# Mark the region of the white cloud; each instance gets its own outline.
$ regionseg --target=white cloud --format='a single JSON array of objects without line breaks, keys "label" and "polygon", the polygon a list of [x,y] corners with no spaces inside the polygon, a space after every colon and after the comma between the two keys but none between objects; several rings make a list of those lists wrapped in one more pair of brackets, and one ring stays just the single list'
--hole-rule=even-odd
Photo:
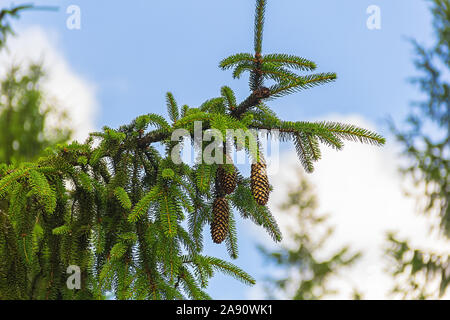
[{"label": "white cloud", "polygon": [[46,30],[38,26],[34,26],[26,29],[17,31],[17,36],[8,37],[7,50],[3,50],[0,54],[0,74],[4,73],[6,69],[11,66],[11,62],[17,65],[27,65],[31,63],[42,62],[47,74],[43,87],[49,98],[54,99],[58,102],[57,105],[67,111],[71,122],[70,126],[74,131],[74,139],[82,141],[89,135],[87,134],[95,129],[94,122],[98,106],[96,98],[96,90],[95,85],[78,74],[69,64],[61,51],[58,47],[58,33]]},{"label": "white cloud", "polygon": [[[351,298],[352,285],[362,292],[367,299],[385,299],[392,283],[391,279],[384,271],[386,261],[383,257],[386,231],[398,231],[400,236],[410,238],[414,245],[444,250],[449,250],[450,246],[429,233],[429,220],[425,217],[417,215],[415,209],[416,201],[403,195],[402,180],[397,169],[401,161],[398,156],[399,151],[393,142],[388,140],[387,145],[382,148],[348,142],[342,151],[336,151],[323,146],[323,158],[316,164],[314,173],[306,176],[315,188],[319,203],[318,213],[330,213],[330,223],[337,227],[329,250],[349,243],[353,249],[360,250],[364,253],[363,259],[343,277],[344,281],[337,281],[333,286],[343,289],[340,298]],[[286,234],[286,227],[295,223],[291,216],[280,211],[278,207],[284,200],[290,185],[295,185],[298,176],[292,173],[302,168],[292,146],[292,150],[280,155],[280,170],[270,178],[274,188],[269,204],[273,213],[277,219],[284,234]],[[375,131],[375,126],[358,116],[342,116],[332,115],[324,118],[331,120],[355,124]],[[290,245],[289,239],[284,239],[282,245]],[[265,235],[262,235],[264,243],[270,243]],[[251,231],[261,236],[261,229]],[[256,290],[249,295],[256,296],[260,290]]]}]

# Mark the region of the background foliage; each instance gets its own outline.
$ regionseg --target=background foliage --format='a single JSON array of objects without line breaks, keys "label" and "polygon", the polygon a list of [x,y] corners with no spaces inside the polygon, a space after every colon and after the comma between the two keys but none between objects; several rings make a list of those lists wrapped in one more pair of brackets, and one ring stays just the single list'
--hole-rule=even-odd
[{"label": "background foliage", "polygon": [[330,252],[329,247],[330,243],[333,239],[334,228],[327,223],[328,215],[317,214],[317,199],[312,187],[304,175],[299,174],[299,184],[292,187],[285,202],[279,209],[295,217],[295,223],[291,228],[287,237],[293,245],[274,251],[259,247],[269,262],[275,263],[278,270],[282,270],[284,274],[282,277],[268,277],[266,284],[266,289],[269,300],[277,297],[274,293],[281,293],[295,300],[313,300],[330,298],[339,293],[339,289],[331,286],[331,281],[345,274],[345,269],[356,263],[361,256],[362,252],[352,252],[349,246],[343,246]]},{"label": "background foliage", "polygon": [[[450,160],[450,89],[449,82],[450,60],[450,2],[446,0],[431,0],[430,4],[434,19],[433,25],[435,34],[435,43],[431,48],[427,48],[412,40],[416,53],[416,66],[421,75],[411,80],[419,88],[426,98],[422,101],[413,104],[407,120],[410,130],[399,130],[393,125],[393,131],[403,148],[410,165],[402,168],[405,177],[413,181],[415,185],[424,190],[423,194],[419,195],[418,211],[430,217],[430,221],[434,221],[438,218],[439,224],[433,227],[439,231],[443,239],[448,239],[450,235],[450,210],[448,205],[450,197],[449,176]],[[389,270],[397,281],[392,291],[404,298],[424,299],[441,297],[447,292],[450,281],[450,257],[448,253],[436,252],[421,248],[416,248],[407,240],[399,238],[391,232],[388,236],[387,252],[390,258]]]}]

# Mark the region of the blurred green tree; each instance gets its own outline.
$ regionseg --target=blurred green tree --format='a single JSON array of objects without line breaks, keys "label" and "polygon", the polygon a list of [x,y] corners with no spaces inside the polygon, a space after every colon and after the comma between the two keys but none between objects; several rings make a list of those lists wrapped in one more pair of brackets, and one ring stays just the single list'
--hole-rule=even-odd
[{"label": "blurred green tree", "polygon": [[[0,126],[2,133],[0,136],[0,163],[15,164],[23,162],[36,160],[39,155],[41,155],[44,149],[53,145],[66,142],[70,138],[71,130],[66,126],[56,125],[64,122],[67,117],[65,112],[61,112],[55,107],[47,102],[45,95],[40,86],[44,74],[40,65],[32,64],[27,69],[18,67],[11,67],[4,78],[0,80]],[[56,121],[53,126],[48,125],[50,117]]]},{"label": "blurred green tree", "polygon": [[34,7],[31,5],[23,5],[21,6],[15,6],[11,8],[10,9],[6,8],[0,10],[0,49],[2,49],[5,45],[7,37],[14,34],[13,30],[10,23],[10,19],[8,18],[18,18],[20,13],[24,10],[31,9]]},{"label": "blurred green tree", "polygon": [[[361,256],[360,252],[352,253],[349,246],[344,246],[331,252],[323,252],[333,239],[334,227],[329,226],[327,220],[329,216],[317,214],[317,199],[309,182],[303,175],[299,174],[299,185],[291,188],[286,201],[279,208],[285,212],[294,216],[296,220],[295,228],[289,229],[288,238],[293,242],[292,246],[273,251],[260,246],[259,248],[263,254],[270,262],[274,262],[284,273],[283,277],[275,278],[271,276],[267,277],[266,290],[269,298],[274,298],[273,293],[280,293],[284,296],[289,295],[295,300],[307,300],[328,298],[340,292],[330,287],[330,280],[338,278],[342,269],[352,266]],[[355,290],[353,294],[353,299],[361,299],[361,294]]]},{"label": "blurred green tree", "polygon": [[[45,75],[42,67],[38,64],[32,64],[27,67],[14,66],[5,68],[7,72],[0,77],[0,126],[2,134],[0,136],[0,163],[10,164],[36,160],[42,153],[44,149],[55,144],[67,142],[71,135],[71,130],[66,126],[59,125],[68,117],[47,101],[50,100],[43,91],[41,85]],[[34,8],[31,4],[0,10],[0,50],[5,49],[7,37],[14,34],[9,18],[18,18],[21,11]],[[55,121],[53,126],[48,125],[50,117]]]},{"label": "blurred green tree", "polygon": [[[438,225],[431,226],[445,239],[450,238],[450,213],[448,204],[450,196],[449,178],[450,132],[450,120],[449,116],[450,92],[449,82],[450,66],[450,0],[430,0],[432,13],[434,18],[435,44],[429,49],[412,40],[417,56],[415,62],[417,69],[421,72],[421,76],[412,80],[426,97],[425,101],[414,103],[408,117],[406,130],[399,130],[392,123],[392,129],[403,148],[406,156],[410,163],[401,169],[406,178],[411,179],[417,187],[425,192],[418,197],[418,212],[428,215],[432,221],[439,221]],[[388,241],[386,250],[389,258],[389,265],[388,269],[395,279],[396,283],[392,291],[404,298],[416,299],[435,298],[441,297],[447,292],[450,281],[450,257],[449,253],[435,252],[413,247],[408,240],[400,239],[393,233],[389,233],[387,237]]]}]

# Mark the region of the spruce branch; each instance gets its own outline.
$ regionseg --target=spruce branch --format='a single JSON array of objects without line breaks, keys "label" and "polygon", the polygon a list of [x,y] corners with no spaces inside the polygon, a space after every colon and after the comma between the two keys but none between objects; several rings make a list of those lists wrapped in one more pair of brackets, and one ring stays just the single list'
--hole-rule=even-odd
[{"label": "spruce branch", "polygon": [[234,217],[234,215],[232,211],[230,211],[229,219],[228,232],[227,236],[225,240],[226,245],[229,256],[233,259],[237,259],[238,257],[238,247],[237,238],[236,223]]},{"label": "spruce branch", "polygon": [[129,222],[135,222],[139,220],[147,211],[149,209],[150,203],[158,198],[162,193],[159,186],[154,186],[142,199],[141,198],[137,204],[136,204],[128,218]]},{"label": "spruce branch", "polygon": [[265,14],[266,4],[266,0],[257,0],[255,14],[255,19],[254,28],[255,32],[254,39],[254,49],[256,56],[261,55],[262,49],[262,45],[263,33]]},{"label": "spruce branch", "polygon": [[226,100],[226,102],[228,110],[232,110],[236,107],[236,103],[237,104],[235,95],[233,91],[230,87],[226,86],[223,86],[221,90],[222,97]]},{"label": "spruce branch", "polygon": [[[7,261],[0,265],[0,275],[6,268],[13,273],[6,284],[0,276],[0,297],[24,298],[32,292],[33,297],[59,299],[104,298],[107,291],[113,291],[117,299],[210,299],[204,290],[215,271],[225,272],[247,284],[254,284],[254,279],[236,266],[218,258],[202,256],[204,226],[214,221],[213,214],[218,213],[222,227],[217,234],[224,240],[230,257],[236,259],[238,252],[235,213],[229,210],[231,206],[243,217],[263,227],[274,241],[281,241],[282,236],[276,221],[266,204],[271,190],[258,142],[251,129],[279,130],[281,140],[292,140],[306,171],[311,172],[315,161],[321,158],[320,142],[340,150],[344,139],[379,145],[386,141],[378,134],[356,126],[330,122],[282,121],[265,101],[336,80],[334,72],[298,76],[297,71],[311,71],[317,68],[315,63],[297,56],[282,54],[261,55],[266,1],[256,0],[254,54],[242,53],[223,59],[219,67],[233,70],[233,76],[238,78],[245,72],[250,72],[250,95],[239,103],[231,87],[223,86],[218,97],[207,100],[198,107],[179,107],[172,93],[166,93],[167,121],[162,114],[145,114],[116,129],[105,127],[99,132],[92,133],[85,143],[61,144],[48,149],[45,155],[37,161],[16,166],[0,165],[0,260]],[[244,149],[248,157],[257,161],[249,178],[245,178],[231,165],[208,164],[203,161],[192,166],[172,163],[171,153],[176,142],[169,139],[175,130],[182,129],[194,136],[195,121],[202,121],[202,130],[216,129],[224,135],[230,128],[237,132],[232,141],[221,141],[225,152],[231,144]],[[81,291],[69,291],[61,280],[66,273],[61,266],[74,263],[80,266],[83,275]],[[207,146],[203,141],[193,141],[203,152]],[[27,283],[27,279],[33,279],[32,289]],[[265,86],[265,80],[275,83]]]},{"label": "spruce branch", "polygon": [[281,97],[290,94],[303,90],[313,88],[313,87],[328,83],[335,81],[337,77],[335,73],[323,73],[319,74],[311,75],[299,77],[297,81],[285,82],[281,82],[270,87],[270,98],[272,99]]},{"label": "spruce branch", "polygon": [[257,62],[256,61],[253,55],[248,53],[240,53],[228,57],[224,59],[219,63],[219,67],[225,70],[232,68],[241,63],[247,63],[251,64],[255,62]]},{"label": "spruce branch", "polygon": [[238,267],[232,264],[220,259],[213,257],[209,256],[205,257],[206,261],[215,268],[215,269],[227,274],[241,281],[246,284],[250,285],[254,285],[256,283],[253,277],[252,277],[248,274]]},{"label": "spruce branch", "polygon": [[175,122],[178,120],[179,116],[179,112],[177,104],[172,93],[168,92],[166,95],[166,100],[167,108],[170,119],[174,122]]},{"label": "spruce branch", "polygon": [[340,138],[347,140],[358,142],[365,143],[377,146],[381,146],[385,144],[385,138],[378,134],[369,130],[362,128],[349,124],[343,124],[335,122],[324,122],[323,125],[326,129],[335,134]]},{"label": "spruce branch", "polygon": [[114,194],[122,206],[123,208],[128,210],[131,209],[132,205],[131,201],[126,191],[121,187],[117,187],[114,191]]},{"label": "spruce branch", "polygon": [[268,54],[264,55],[262,59],[263,63],[270,63],[288,67],[294,69],[302,71],[313,71],[318,67],[315,63],[304,58],[286,54]]},{"label": "spruce branch", "polygon": [[263,87],[263,88],[256,90],[245,100],[234,109],[231,113],[232,116],[237,118],[241,118],[242,115],[250,109],[260,104],[262,99],[268,98],[270,95],[270,90],[267,88]]},{"label": "spruce branch", "polygon": [[296,133],[294,136],[294,143],[298,157],[300,160],[306,172],[310,173],[314,171],[313,163],[314,159],[313,152],[310,145],[308,144],[307,135],[303,133]]},{"label": "spruce branch", "polygon": [[245,71],[252,72],[255,70],[255,65],[254,63],[246,62],[242,62],[238,64],[237,64],[234,70],[233,69],[232,77],[235,79],[240,79],[241,76]]},{"label": "spruce branch", "polygon": [[294,82],[298,82],[303,81],[303,79],[294,73],[284,68],[272,63],[263,63],[261,66],[260,71],[263,77],[277,81],[279,83]]}]

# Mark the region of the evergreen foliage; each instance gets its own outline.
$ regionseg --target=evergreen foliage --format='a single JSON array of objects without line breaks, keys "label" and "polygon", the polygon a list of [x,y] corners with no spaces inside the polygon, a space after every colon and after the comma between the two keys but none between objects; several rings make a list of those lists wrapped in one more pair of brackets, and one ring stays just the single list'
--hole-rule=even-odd
[{"label": "evergreen foliage", "polygon": [[16,19],[20,17],[20,13],[26,10],[57,10],[57,7],[49,6],[36,6],[29,4],[24,5],[14,6],[10,8],[5,8],[0,10],[0,50],[5,46],[6,40],[9,35],[14,35],[14,32],[12,28],[10,23],[9,18],[16,18]]},{"label": "evergreen foliage", "polygon": [[[425,205],[419,205],[419,211],[440,224],[435,229],[440,231],[443,239],[448,241],[450,234],[450,214],[449,201],[450,197],[449,174],[450,163],[449,159],[450,151],[450,84],[448,80],[448,76],[450,69],[450,0],[430,0],[434,21],[433,25],[436,38],[435,44],[429,49],[413,41],[417,56],[415,62],[417,69],[421,72],[421,76],[413,79],[413,83],[417,84],[426,97],[425,101],[414,103],[407,119],[408,130],[399,130],[392,124],[392,129],[404,150],[403,154],[410,161],[410,165],[400,168],[404,175],[412,180],[415,185],[425,189],[419,200],[425,200]],[[396,280],[393,292],[404,298],[414,299],[437,298],[442,297],[448,290],[450,282],[450,257],[449,253],[415,247],[408,240],[400,239],[391,232],[388,236],[387,251],[389,259],[389,270]]]},{"label": "evergreen foliage", "polygon": [[[244,220],[248,218],[265,229],[275,241],[281,241],[281,234],[274,218],[267,207],[258,203],[251,191],[251,179],[244,177],[236,170],[237,185],[234,191],[224,197],[218,179],[218,164],[204,161],[194,165],[176,164],[172,157],[178,142],[170,140],[175,129],[184,129],[194,139],[194,122],[202,121],[202,130],[217,129],[224,135],[227,129],[241,129],[245,134],[252,129],[279,129],[284,137],[294,140],[301,159],[308,171],[312,171],[312,162],[318,160],[319,141],[341,149],[343,139],[382,145],[385,140],[377,134],[354,126],[335,123],[288,122],[280,120],[265,102],[278,97],[332,81],[337,77],[334,73],[299,76],[289,70],[309,71],[315,69],[315,64],[302,58],[285,55],[262,55],[262,35],[266,1],[258,0],[256,4],[255,31],[255,54],[238,54],[223,60],[220,65],[223,69],[234,68],[234,76],[239,77],[242,72],[250,72],[250,94],[243,102],[237,103],[235,93],[228,87],[222,87],[220,97],[210,99],[198,107],[183,106],[181,110],[171,92],[166,95],[168,120],[161,115],[149,114],[140,116],[130,123],[115,129],[104,127],[102,131],[93,133],[84,143],[74,142],[47,149],[46,154],[35,162],[0,166],[0,196],[7,204],[0,212],[0,299],[103,299],[111,290],[117,299],[210,299],[205,290],[215,271],[226,273],[247,284],[254,284],[254,279],[235,265],[217,258],[203,255],[203,227],[214,220],[215,199],[220,198],[222,215],[227,207],[236,209]],[[221,225],[228,227],[220,232],[217,240],[224,240],[231,259],[238,256],[236,221],[233,210],[228,210],[228,221],[222,220]],[[81,290],[69,290],[66,286],[66,267],[77,264],[81,270]],[[260,152],[252,150],[250,140],[237,138],[233,143],[238,148],[244,148],[253,160],[260,161]],[[203,141],[193,141],[203,151],[208,147]],[[222,139],[225,155],[228,151],[227,143]],[[164,152],[158,152],[157,145],[163,146]],[[274,82],[266,88],[266,80]]]},{"label": "evergreen foliage", "polygon": [[42,154],[44,149],[55,144],[65,142],[70,138],[71,132],[67,127],[63,125],[50,127],[48,124],[50,116],[60,122],[67,119],[65,113],[57,111],[55,106],[49,103],[41,88],[42,79],[45,75],[41,66],[36,64],[31,64],[27,69],[14,66],[9,69],[4,78],[0,79],[0,97],[4,98],[0,100],[0,126],[2,130],[0,137],[0,163],[6,163],[8,164],[36,160],[38,156]]},{"label": "evergreen foliage", "polygon": [[24,6],[19,6],[13,7],[9,9],[4,9],[0,10],[0,49],[5,46],[6,40],[9,35],[14,34],[13,30],[7,18],[9,17],[18,18],[20,12],[27,9],[30,9],[34,6],[30,5],[22,5]]}]

